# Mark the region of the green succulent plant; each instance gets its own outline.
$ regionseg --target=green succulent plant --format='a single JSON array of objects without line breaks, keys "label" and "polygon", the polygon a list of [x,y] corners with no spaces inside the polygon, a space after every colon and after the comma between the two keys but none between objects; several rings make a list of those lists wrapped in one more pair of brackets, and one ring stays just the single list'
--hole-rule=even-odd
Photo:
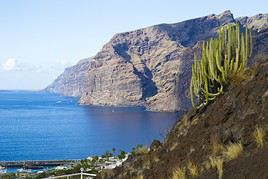
[{"label": "green succulent plant", "polygon": [[244,71],[247,66],[248,59],[252,53],[252,31],[247,28],[243,28],[241,32],[240,23],[231,24],[224,26],[219,29],[217,38],[212,38],[208,41],[204,41],[203,40],[201,54],[199,58],[196,52],[194,55],[194,62],[192,66],[192,77],[190,85],[190,90],[191,100],[193,107],[198,108],[207,105],[210,101],[215,99],[219,95],[223,93],[224,88],[228,83],[229,79],[233,76],[239,73]]}]

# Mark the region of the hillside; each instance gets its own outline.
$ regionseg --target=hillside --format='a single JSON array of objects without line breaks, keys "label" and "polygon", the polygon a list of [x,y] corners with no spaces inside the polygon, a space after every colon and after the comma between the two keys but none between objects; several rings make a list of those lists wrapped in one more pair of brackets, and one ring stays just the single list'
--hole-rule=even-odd
[{"label": "hillside", "polygon": [[[185,168],[186,178],[190,178],[189,165],[190,161],[194,166],[197,166],[198,178],[205,179],[215,179],[219,177],[216,169],[212,165],[211,159],[224,159],[223,168],[223,179],[228,179],[233,178],[238,179],[242,178],[255,179],[264,179],[268,178],[268,143],[267,145],[268,128],[268,58],[262,60],[262,64],[255,65],[249,70],[233,79],[232,83],[224,94],[220,96],[212,103],[205,108],[198,110],[193,110],[187,113],[177,122],[169,133],[163,144],[155,141],[152,144],[148,152],[144,151],[131,156],[122,166],[112,170],[104,170],[97,178],[122,179],[134,179],[138,178],[151,179],[162,179],[173,178],[173,172],[177,170]],[[258,147],[253,134],[257,127],[266,133],[264,147]],[[232,144],[241,144],[242,152],[238,156],[231,159],[225,159],[232,155],[227,153],[228,147]]]},{"label": "hillside", "polygon": [[191,73],[191,65],[193,61],[193,52],[199,42],[205,40],[215,35],[220,26],[238,21],[243,25],[247,25],[253,28],[254,40],[254,53],[253,57],[258,60],[264,56],[268,56],[268,28],[268,14],[261,14],[251,17],[243,17],[235,19],[230,11],[226,11],[221,14],[216,15],[214,14],[173,24],[161,24],[129,32],[117,34],[93,57],[90,63],[81,64],[70,68],[60,75],[56,81],[45,90],[71,96],[81,96],[80,102],[87,105],[140,106],[145,106],[148,110],[157,111],[176,111],[189,109],[190,105],[188,90]]}]

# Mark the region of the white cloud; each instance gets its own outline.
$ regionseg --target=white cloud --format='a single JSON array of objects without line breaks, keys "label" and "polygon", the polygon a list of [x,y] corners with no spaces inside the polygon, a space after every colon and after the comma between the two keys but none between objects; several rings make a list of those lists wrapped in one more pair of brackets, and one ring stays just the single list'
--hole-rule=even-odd
[{"label": "white cloud", "polygon": [[67,67],[72,66],[72,64],[67,60],[60,60],[49,66],[45,66],[38,64],[33,65],[33,64],[26,63],[22,61],[17,60],[13,58],[10,58],[4,61],[5,62],[0,63],[0,72],[22,72],[42,73],[61,72]]},{"label": "white cloud", "polygon": [[10,71],[14,70],[17,64],[17,61],[14,59],[12,58],[7,59],[5,62],[2,63],[1,68],[3,71]]},{"label": "white cloud", "polygon": [[7,72],[33,72],[40,73],[44,71],[43,67],[40,65],[33,65],[26,63],[20,62],[17,60],[13,58],[10,58],[0,64],[0,71]]}]

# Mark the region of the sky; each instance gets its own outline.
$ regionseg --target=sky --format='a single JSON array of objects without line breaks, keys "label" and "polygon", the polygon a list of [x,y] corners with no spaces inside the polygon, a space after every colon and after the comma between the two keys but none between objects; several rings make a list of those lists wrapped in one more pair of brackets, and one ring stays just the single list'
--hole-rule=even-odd
[{"label": "sky", "polygon": [[37,90],[42,89],[52,82],[66,67],[73,65],[81,59],[94,56],[111,37],[116,33],[123,32],[162,23],[174,23],[189,19],[212,14],[217,14],[227,10],[231,10],[235,17],[246,16],[252,16],[261,13],[268,13],[268,0],[257,0],[253,1],[245,0],[189,0],[185,1],[179,0],[137,0],[133,1],[121,0],[0,0],[0,89],[27,90]]}]

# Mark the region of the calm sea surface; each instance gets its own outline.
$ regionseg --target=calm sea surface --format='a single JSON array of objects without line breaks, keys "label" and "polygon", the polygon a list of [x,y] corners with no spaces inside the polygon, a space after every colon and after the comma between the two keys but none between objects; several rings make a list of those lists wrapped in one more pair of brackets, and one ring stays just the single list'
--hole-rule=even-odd
[{"label": "calm sea surface", "polygon": [[113,148],[129,151],[137,144],[149,145],[153,139],[158,139],[162,140],[167,132],[172,126],[178,118],[179,113],[160,113],[148,112],[141,108],[123,108],[78,106],[78,99],[48,93],[24,91],[0,91],[0,161],[11,160],[41,160],[64,159],[79,159],[94,155],[99,155]]}]

